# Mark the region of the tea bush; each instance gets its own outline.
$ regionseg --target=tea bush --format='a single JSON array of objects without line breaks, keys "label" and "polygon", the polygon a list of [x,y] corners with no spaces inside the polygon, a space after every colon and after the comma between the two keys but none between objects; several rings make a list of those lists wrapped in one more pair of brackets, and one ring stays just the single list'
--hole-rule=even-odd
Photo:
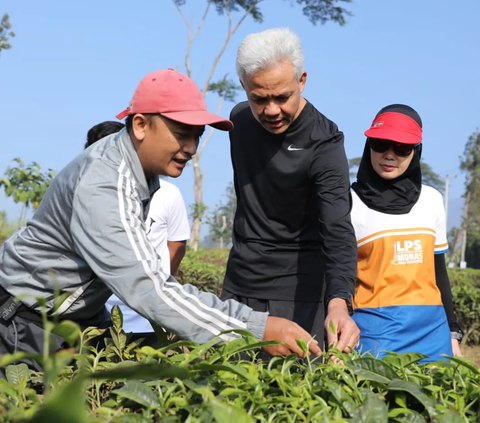
[{"label": "tea bush", "polygon": [[452,269],[448,269],[449,278],[452,286],[461,285],[466,285],[478,288],[480,288],[480,269],[471,269],[467,268],[467,269],[454,268]]},{"label": "tea bush", "polygon": [[473,345],[480,345],[480,270],[474,269],[449,269],[449,275],[452,286],[452,293],[455,313],[458,321],[464,332],[464,342]]},{"label": "tea bush", "polygon": [[[123,332],[121,314],[116,308],[112,316],[114,326],[103,341],[95,341],[105,331],[90,327],[83,334],[73,322],[48,323],[47,330],[68,334],[68,340],[76,349],[41,355],[19,353],[0,357],[0,366],[6,370],[7,380],[0,380],[0,422],[69,423],[221,422],[357,422],[361,423],[428,422],[445,423],[480,422],[480,373],[471,360],[455,358],[430,364],[420,364],[421,354],[391,354],[381,360],[370,357],[336,352],[342,363],[334,364],[328,353],[315,360],[300,360],[296,355],[272,359],[269,363],[253,360],[260,347],[267,344],[259,342],[246,332],[239,331],[239,339],[225,344],[216,339],[204,345],[183,341],[174,342],[170,336],[157,330],[162,348],[156,349],[129,342],[129,335]],[[470,343],[479,343],[480,301],[480,271],[454,269],[450,274],[457,316]],[[179,280],[216,293],[220,293],[228,251],[202,249],[197,252],[188,251],[179,271]],[[43,363],[44,373],[31,372],[25,364],[14,364],[32,357]]]},{"label": "tea bush", "polygon": [[[91,328],[81,334],[77,331],[80,352],[63,351],[41,357],[46,373],[31,372],[25,364],[9,364],[22,358],[33,356],[20,353],[14,356],[7,355],[0,358],[0,367],[6,367],[8,381],[0,380],[0,422],[110,423],[185,422],[191,423],[312,422],[431,422],[444,423],[477,422],[480,409],[480,373],[469,360],[453,358],[448,361],[419,365],[422,354],[391,354],[381,360],[336,352],[342,363],[334,364],[328,354],[313,360],[300,360],[294,355],[265,362],[252,360],[260,346],[273,343],[258,342],[248,332],[238,331],[240,338],[224,344],[217,339],[203,345],[182,341],[169,344],[165,336],[162,341],[165,345],[158,349],[129,344],[127,335],[121,329],[121,315],[116,309],[113,316],[114,326],[105,342],[97,346],[88,346],[87,342],[101,331]],[[305,352],[308,346],[303,342],[298,344]],[[76,326],[69,322],[70,330]]]}]

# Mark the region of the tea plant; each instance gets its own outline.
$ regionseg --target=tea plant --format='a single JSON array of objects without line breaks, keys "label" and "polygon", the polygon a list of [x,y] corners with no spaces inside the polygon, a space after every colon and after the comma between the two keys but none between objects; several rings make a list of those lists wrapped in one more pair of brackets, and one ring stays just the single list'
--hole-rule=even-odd
[{"label": "tea plant", "polygon": [[[93,327],[77,335],[77,352],[63,351],[37,357],[47,370],[43,373],[31,372],[25,364],[8,364],[23,357],[2,356],[0,366],[7,366],[7,381],[0,380],[0,422],[65,422],[72,423],[101,422],[302,422],[436,422],[440,423],[475,422],[480,411],[480,373],[469,360],[455,358],[428,364],[418,364],[425,357],[421,354],[390,354],[381,360],[370,357],[332,351],[314,359],[299,359],[296,354],[266,362],[254,359],[260,348],[275,342],[259,342],[248,332],[236,331],[240,338],[225,344],[217,338],[204,345],[186,341],[168,342],[166,334],[162,340],[165,345],[158,349],[128,343],[129,336],[121,330],[122,316],[117,308],[111,313],[114,326],[107,333],[109,337],[96,342],[94,336],[102,333]],[[309,351],[305,342],[298,342],[303,351]],[[341,360],[341,365],[332,361],[332,353]],[[49,393],[43,389],[48,379]]]}]

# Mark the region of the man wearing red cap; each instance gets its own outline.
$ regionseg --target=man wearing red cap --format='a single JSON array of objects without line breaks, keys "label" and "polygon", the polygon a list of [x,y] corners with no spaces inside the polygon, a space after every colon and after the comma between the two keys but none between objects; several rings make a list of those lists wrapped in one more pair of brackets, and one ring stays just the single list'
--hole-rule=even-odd
[{"label": "man wearing red cap", "polygon": [[[112,292],[141,315],[183,338],[203,343],[226,330],[239,329],[249,330],[258,339],[283,341],[285,345],[270,347],[269,352],[274,355],[300,352],[295,339],[309,340],[311,336],[292,321],[267,316],[235,301],[221,301],[212,294],[201,292],[191,285],[182,286],[172,277],[162,272],[159,258],[147,237],[144,222],[152,195],[159,187],[158,175],[178,177],[194,154],[205,124],[221,130],[232,130],[233,123],[208,111],[200,91],[193,81],[183,74],[170,70],[152,72],[141,81],[128,108],[116,117],[126,118],[126,128],[103,139],[84,151],[56,176],[34,216],[27,226],[14,233],[0,248],[0,353],[42,352],[44,333],[40,311],[44,302],[48,316],[76,321],[83,327],[105,323],[104,304]],[[54,349],[62,346],[63,339],[56,335],[52,341]],[[55,291],[65,296],[61,304],[55,308]],[[310,345],[311,352],[319,353],[318,345],[314,340]],[[230,333],[219,336],[224,340],[233,339],[237,335]],[[32,368],[39,369],[38,363],[28,362]]]}]

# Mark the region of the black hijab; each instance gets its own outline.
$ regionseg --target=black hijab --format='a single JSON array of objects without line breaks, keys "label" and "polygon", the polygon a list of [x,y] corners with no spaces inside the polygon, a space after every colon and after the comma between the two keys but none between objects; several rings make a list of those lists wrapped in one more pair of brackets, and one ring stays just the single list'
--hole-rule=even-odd
[{"label": "black hijab", "polygon": [[[409,213],[412,208],[417,202],[421,192],[422,182],[422,177],[420,161],[422,148],[421,144],[417,145],[414,150],[414,154],[411,163],[405,172],[397,178],[392,180],[387,180],[381,177],[373,168],[371,162],[371,153],[367,137],[367,140],[357,175],[357,181],[351,186],[365,205],[369,208],[383,213],[397,215]],[[383,108],[377,115],[387,112],[395,112],[404,114],[414,119],[422,128],[422,122],[417,112],[410,107],[405,105],[395,104]]]}]

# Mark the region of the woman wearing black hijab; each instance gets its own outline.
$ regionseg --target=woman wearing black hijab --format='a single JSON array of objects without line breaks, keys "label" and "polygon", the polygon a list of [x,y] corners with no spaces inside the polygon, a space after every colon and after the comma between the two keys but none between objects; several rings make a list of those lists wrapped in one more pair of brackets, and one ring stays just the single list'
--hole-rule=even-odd
[{"label": "woman wearing black hijab", "polygon": [[423,362],[435,361],[443,358],[441,354],[461,356],[459,345],[462,335],[454,316],[451,290],[445,263],[445,254],[448,250],[445,213],[441,194],[433,188],[423,185],[420,162],[422,145],[422,122],[417,112],[409,106],[396,104],[383,108],[377,115],[366,133],[367,139],[356,181],[352,186],[353,207],[351,215],[357,238],[358,254],[358,272],[355,299],[355,313],[353,317],[362,332],[358,348],[361,353],[369,352],[378,358],[384,356],[386,351],[393,351],[397,353],[418,352],[426,356]]}]

